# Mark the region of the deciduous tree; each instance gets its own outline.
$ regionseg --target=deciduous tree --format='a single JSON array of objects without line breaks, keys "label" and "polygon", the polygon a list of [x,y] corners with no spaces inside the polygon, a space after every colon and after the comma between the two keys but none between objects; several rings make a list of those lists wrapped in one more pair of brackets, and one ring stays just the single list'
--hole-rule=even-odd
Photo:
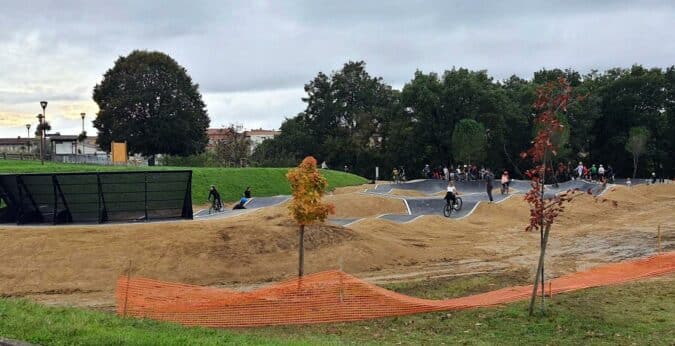
[{"label": "deciduous tree", "polygon": [[645,153],[647,146],[647,142],[649,138],[649,131],[644,127],[632,127],[629,132],[628,139],[625,146],[625,149],[632,154],[633,160],[633,178],[635,178],[637,173],[639,157]]},{"label": "deciduous tree", "polygon": [[537,89],[537,98],[533,106],[539,112],[534,121],[535,126],[538,130],[532,142],[532,147],[520,155],[530,158],[535,166],[526,172],[531,181],[531,189],[525,194],[525,199],[530,205],[530,217],[529,224],[526,228],[527,231],[540,230],[540,252],[529,309],[529,314],[533,314],[537,291],[541,281],[542,313],[544,308],[544,293],[545,289],[544,280],[544,262],[546,249],[551,226],[556,218],[565,208],[564,203],[570,201],[574,196],[576,191],[571,190],[545,199],[545,181],[547,166],[551,155],[556,156],[559,149],[554,138],[559,137],[564,131],[564,127],[559,118],[559,112],[566,112],[571,100],[572,88],[569,83],[563,76],[556,81],[547,83]]},{"label": "deciduous tree", "polygon": [[100,109],[94,122],[94,126],[98,131],[97,144],[105,150],[109,150],[111,141],[126,141],[130,151],[147,155],[161,154],[182,155],[196,154],[203,151],[208,140],[206,134],[210,121],[198,89],[184,68],[168,55],[158,52],[134,51],[128,56],[119,58],[113,67],[105,73],[101,82],[94,87],[93,97]]},{"label": "deciduous tree", "polygon": [[486,155],[486,133],[484,127],[479,123],[471,119],[462,119],[457,124],[452,135],[452,144],[454,156],[457,161],[467,164],[480,163],[484,162]]},{"label": "deciduous tree", "polygon": [[291,186],[292,192],[292,199],[289,205],[290,214],[293,219],[299,226],[299,263],[298,274],[301,278],[304,273],[304,235],[305,227],[312,224],[325,221],[328,215],[334,213],[334,205],[323,203],[321,199],[328,185],[327,181],[321,174],[317,168],[317,160],[309,155],[301,163],[297,168],[290,170],[287,174],[287,178]]}]

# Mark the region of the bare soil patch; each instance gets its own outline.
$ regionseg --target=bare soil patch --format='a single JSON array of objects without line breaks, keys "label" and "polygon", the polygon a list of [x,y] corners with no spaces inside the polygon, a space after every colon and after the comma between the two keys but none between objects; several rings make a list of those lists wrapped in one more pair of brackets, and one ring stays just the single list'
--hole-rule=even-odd
[{"label": "bare soil patch", "polygon": [[373,216],[390,213],[406,213],[406,208],[403,200],[356,193],[345,194],[326,196],[325,201],[334,204],[336,213],[332,216],[339,218],[359,218]]},{"label": "bare soil patch", "polygon": [[[3,261],[0,271],[0,296],[23,296],[50,303],[108,308],[112,305],[115,280],[130,267],[135,275],[193,284],[234,287],[258,285],[295,276],[297,263],[297,226],[288,218],[285,204],[219,220],[122,225],[37,227],[0,227],[0,257]],[[374,282],[383,283],[467,274],[516,270],[533,270],[538,252],[539,234],[523,231],[530,211],[520,195],[498,204],[481,204],[471,216],[460,220],[452,220],[436,216],[425,216],[404,225],[370,217],[347,228],[329,225],[310,226],[306,234],[306,273],[339,268]],[[653,186],[617,187],[603,195],[604,203],[587,196],[580,197],[573,202],[552,230],[548,266],[550,275],[555,276],[610,262],[653,254],[657,250],[656,227],[662,225],[662,244],[664,251],[675,250],[675,184]],[[354,192],[331,196],[327,199],[336,204],[340,216],[373,215],[398,207],[400,200],[366,196]]]}]

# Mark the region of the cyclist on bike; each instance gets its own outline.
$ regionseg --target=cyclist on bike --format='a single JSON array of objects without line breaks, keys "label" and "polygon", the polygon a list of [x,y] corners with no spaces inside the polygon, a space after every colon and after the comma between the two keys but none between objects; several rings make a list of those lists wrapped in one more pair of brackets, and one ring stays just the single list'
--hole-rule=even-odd
[{"label": "cyclist on bike", "polygon": [[215,210],[220,210],[222,205],[222,201],[220,195],[215,186],[216,185],[211,185],[209,193],[207,200],[211,201],[212,196],[213,198],[212,205]]},{"label": "cyclist on bike", "polygon": [[448,182],[446,195],[445,195],[444,199],[446,200],[446,205],[452,205],[450,204],[451,200],[453,206],[456,202],[456,196],[458,192],[452,180]]}]

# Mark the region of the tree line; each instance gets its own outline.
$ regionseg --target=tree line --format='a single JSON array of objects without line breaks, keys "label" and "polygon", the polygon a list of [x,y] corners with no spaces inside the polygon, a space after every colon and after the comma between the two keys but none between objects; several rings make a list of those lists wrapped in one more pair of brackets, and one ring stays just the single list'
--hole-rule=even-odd
[{"label": "tree line", "polygon": [[534,123],[536,91],[539,86],[563,77],[573,86],[573,97],[578,100],[558,116],[565,129],[556,139],[560,150],[553,164],[598,164],[611,165],[618,176],[631,176],[635,161],[629,140],[630,133],[647,135],[636,174],[643,177],[654,170],[671,177],[674,171],[673,158],[675,151],[675,67],[649,69],[638,65],[583,74],[570,69],[541,69],[529,79],[512,76],[505,80],[495,80],[485,71],[474,71],[463,68],[453,68],[442,73],[416,71],[411,80],[399,91],[385,83],[382,78],[369,75],[364,61],[349,62],[329,75],[321,73],[304,85],[306,110],[282,122],[281,135],[258,145],[250,161],[260,166],[293,166],[304,157],[312,155],[332,168],[341,169],[345,164],[358,174],[373,178],[375,165],[387,171],[396,166],[404,166],[409,176],[419,176],[425,163],[433,166],[471,164],[498,169],[508,169],[518,175],[532,165],[519,155],[529,147],[536,129]]}]

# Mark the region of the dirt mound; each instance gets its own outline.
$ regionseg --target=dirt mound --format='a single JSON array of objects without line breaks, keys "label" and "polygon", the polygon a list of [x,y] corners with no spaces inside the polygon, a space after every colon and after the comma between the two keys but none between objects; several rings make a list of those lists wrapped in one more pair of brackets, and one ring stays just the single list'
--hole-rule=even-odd
[{"label": "dirt mound", "polygon": [[337,188],[327,194],[331,195],[337,195],[355,193],[364,192],[365,190],[375,188],[375,184],[365,184],[363,185],[353,186],[343,187]]},{"label": "dirt mound", "polygon": [[336,214],[332,216],[339,218],[352,217],[357,218],[380,215],[390,213],[406,213],[407,211],[405,204],[402,200],[355,193],[329,196],[325,196],[324,200],[335,205]]},{"label": "dirt mound", "polygon": [[[112,280],[130,266],[140,275],[181,281],[214,284],[225,281],[261,281],[277,279],[293,272],[297,249],[297,226],[288,217],[285,208],[281,206],[258,211],[224,220],[216,220],[115,226],[29,227],[0,229],[0,254],[4,264],[0,269],[0,294],[33,293],[38,294],[55,290],[109,291]],[[356,233],[346,228],[330,225],[308,226],[305,239],[306,249],[311,250],[339,248],[345,244],[360,239]]]},{"label": "dirt mound", "polygon": [[[240,285],[282,280],[293,276],[297,267],[297,226],[289,219],[285,204],[224,219],[127,225],[114,225],[39,227],[0,227],[0,257],[3,261],[0,271],[0,294],[28,296],[45,301],[88,305],[111,304],[115,278],[130,267],[135,275],[170,281],[202,285]],[[495,204],[481,203],[471,216],[456,221],[437,216],[420,217],[409,223],[399,224],[370,217],[347,228],[326,225],[309,227],[306,233],[306,273],[338,268],[361,277],[375,277],[382,280],[501,271],[524,268],[530,271],[536,262],[539,239],[539,232],[524,232],[530,210],[520,194]],[[613,189],[602,195],[609,201],[602,203],[589,196],[581,196],[569,205],[552,230],[548,266],[550,275],[558,275],[581,270],[599,264],[649,255],[656,251],[656,225],[662,225],[664,250],[675,250],[675,184]],[[402,201],[353,193],[327,197],[338,206],[339,216],[372,215],[392,210],[403,211]]]}]

